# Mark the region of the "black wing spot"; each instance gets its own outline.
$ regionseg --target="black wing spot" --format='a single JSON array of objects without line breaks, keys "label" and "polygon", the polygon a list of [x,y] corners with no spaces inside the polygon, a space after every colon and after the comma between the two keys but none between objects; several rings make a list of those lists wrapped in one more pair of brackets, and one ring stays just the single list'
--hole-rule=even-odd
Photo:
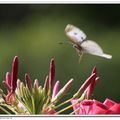
[{"label": "black wing spot", "polygon": [[81,37],[82,40],[85,38]]},{"label": "black wing spot", "polygon": [[74,35],[77,35],[76,31],[75,33],[74,31]]}]

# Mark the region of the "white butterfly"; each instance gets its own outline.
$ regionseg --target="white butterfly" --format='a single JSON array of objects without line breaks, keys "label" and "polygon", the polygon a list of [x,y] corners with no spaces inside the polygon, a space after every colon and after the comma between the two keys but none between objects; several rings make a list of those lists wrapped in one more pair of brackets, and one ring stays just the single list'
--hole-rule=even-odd
[{"label": "white butterfly", "polygon": [[88,53],[94,55],[95,55],[109,59],[113,58],[112,57],[111,55],[103,53],[103,51],[101,47],[95,42],[91,40],[86,40],[86,34],[81,30],[73,25],[68,24],[65,29],[65,32],[67,36],[68,36],[70,41],[73,45],[73,47],[75,47],[79,54],[80,55],[82,55],[84,53]]}]

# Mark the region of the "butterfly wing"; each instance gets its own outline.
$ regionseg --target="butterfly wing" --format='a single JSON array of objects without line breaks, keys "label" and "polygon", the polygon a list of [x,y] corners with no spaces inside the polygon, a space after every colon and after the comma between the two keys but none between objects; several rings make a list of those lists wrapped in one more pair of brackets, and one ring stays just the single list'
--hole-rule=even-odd
[{"label": "butterfly wing", "polygon": [[65,32],[66,34],[69,38],[70,42],[74,43],[72,44],[77,44],[82,42],[86,39],[86,35],[83,31],[76,27],[70,24],[68,24],[65,29]]},{"label": "butterfly wing", "polygon": [[81,43],[81,45],[82,49],[84,53],[88,53],[94,55],[100,56],[105,58],[110,59],[112,58],[112,56],[104,53],[103,52],[102,48],[95,42],[90,40],[87,40]]}]

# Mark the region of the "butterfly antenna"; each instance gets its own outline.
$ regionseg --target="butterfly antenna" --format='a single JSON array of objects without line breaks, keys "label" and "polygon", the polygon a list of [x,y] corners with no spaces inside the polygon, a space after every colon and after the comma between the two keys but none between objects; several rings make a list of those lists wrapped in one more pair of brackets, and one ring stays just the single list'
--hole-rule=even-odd
[{"label": "butterfly antenna", "polygon": [[57,43],[59,44],[72,44],[70,42],[66,41],[62,42]]},{"label": "butterfly antenna", "polygon": [[60,42],[57,44],[64,44],[64,42]]}]

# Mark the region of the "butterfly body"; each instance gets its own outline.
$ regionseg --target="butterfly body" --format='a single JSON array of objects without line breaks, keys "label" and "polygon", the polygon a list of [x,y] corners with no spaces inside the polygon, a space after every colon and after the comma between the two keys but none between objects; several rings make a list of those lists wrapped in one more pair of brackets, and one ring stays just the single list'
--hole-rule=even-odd
[{"label": "butterfly body", "polygon": [[83,31],[76,27],[72,25],[68,24],[65,29],[65,32],[68,37],[70,41],[73,45],[73,47],[77,50],[79,54],[83,54],[86,53],[102,57],[109,59],[113,58],[111,57],[113,56],[103,53],[103,52],[102,48],[95,42],[91,40],[86,40],[86,35]]}]

